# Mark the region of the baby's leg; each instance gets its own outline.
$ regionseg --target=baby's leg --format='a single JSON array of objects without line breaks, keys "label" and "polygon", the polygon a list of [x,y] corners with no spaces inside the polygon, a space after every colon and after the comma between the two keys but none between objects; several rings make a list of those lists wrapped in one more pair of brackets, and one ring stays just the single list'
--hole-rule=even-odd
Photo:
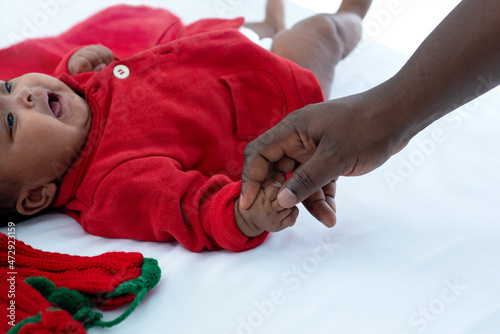
[{"label": "baby's leg", "polygon": [[290,29],[278,32],[275,36],[271,52],[288,59],[305,68],[310,70],[315,74],[321,85],[325,99],[329,98],[334,75],[334,70],[337,63],[351,52],[359,41],[361,34],[361,22],[372,0],[346,0],[342,4],[337,14],[319,14],[299,22]]},{"label": "baby's leg", "polygon": [[246,23],[244,26],[254,31],[259,35],[260,39],[267,38],[271,38],[278,32],[285,29],[285,21],[284,4],[284,0],[268,0],[266,7],[266,14],[264,22],[254,23]]}]

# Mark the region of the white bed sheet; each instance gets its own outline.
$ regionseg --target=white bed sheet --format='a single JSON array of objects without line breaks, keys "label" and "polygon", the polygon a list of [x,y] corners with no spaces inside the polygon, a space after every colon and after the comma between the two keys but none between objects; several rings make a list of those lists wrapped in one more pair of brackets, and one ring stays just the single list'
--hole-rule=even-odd
[{"label": "white bed sheet", "polygon": [[[76,222],[61,213],[53,213],[21,223],[16,228],[17,238],[43,250],[82,255],[95,255],[109,251],[136,251],[157,259],[162,269],[162,280],[128,319],[112,329],[90,329],[88,333],[219,333],[224,334],[249,333],[395,333],[500,333],[500,179],[498,172],[500,165],[500,91],[496,89],[488,94],[433,124],[422,132],[400,153],[375,172],[359,178],[342,178],[337,186],[338,224],[332,229],[326,229],[303,209],[294,228],[270,236],[262,246],[244,253],[216,252],[190,253],[177,243],[154,243],[99,238],[85,233]],[[355,52],[338,66],[333,96],[342,96],[365,90],[385,80],[399,69],[408,57],[365,38]],[[264,0],[172,1],[139,2],[171,9],[189,22],[201,17],[229,17],[243,15],[255,21],[263,16]],[[119,1],[89,1],[53,0],[60,4],[55,15],[37,32],[39,36],[56,34],[98,10]],[[44,9],[39,1],[0,2],[0,46],[9,45],[9,34],[22,32],[24,21]],[[289,24],[312,13],[295,5],[287,4]],[[106,313],[107,320],[113,318],[119,311]]]}]

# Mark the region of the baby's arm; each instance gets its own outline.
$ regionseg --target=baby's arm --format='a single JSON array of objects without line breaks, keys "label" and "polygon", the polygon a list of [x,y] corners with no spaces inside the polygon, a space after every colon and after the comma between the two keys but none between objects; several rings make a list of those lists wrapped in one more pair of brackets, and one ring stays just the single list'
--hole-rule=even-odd
[{"label": "baby's arm", "polygon": [[104,46],[100,45],[91,45],[82,48],[73,54],[70,59],[68,63],[68,70],[71,75],[87,72],[97,72],[102,70],[114,60],[114,56],[111,50]]},{"label": "baby's arm", "polygon": [[248,210],[239,209],[239,200],[235,201],[234,206],[236,225],[242,233],[249,237],[254,237],[265,231],[274,232],[280,231],[286,228],[294,225],[299,211],[297,207],[283,209],[278,203],[276,199],[281,185],[272,184],[263,189],[261,189],[257,198]]}]

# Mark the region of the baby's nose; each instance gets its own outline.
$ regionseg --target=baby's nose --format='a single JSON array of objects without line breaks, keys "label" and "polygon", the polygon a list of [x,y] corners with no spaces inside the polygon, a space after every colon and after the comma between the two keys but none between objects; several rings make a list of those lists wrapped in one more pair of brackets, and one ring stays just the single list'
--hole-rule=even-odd
[{"label": "baby's nose", "polygon": [[28,108],[33,108],[35,104],[35,100],[33,94],[33,92],[27,87],[22,87],[22,88],[18,90],[18,92],[16,96],[16,100],[23,104]]}]

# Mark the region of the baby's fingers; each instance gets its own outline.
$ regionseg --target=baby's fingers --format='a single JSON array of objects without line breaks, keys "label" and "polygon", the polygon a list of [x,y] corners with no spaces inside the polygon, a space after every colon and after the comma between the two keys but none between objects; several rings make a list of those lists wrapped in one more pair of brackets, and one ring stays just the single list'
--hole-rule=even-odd
[{"label": "baby's fingers", "polygon": [[101,64],[103,63],[100,64],[95,67],[94,66],[93,72],[99,72],[103,70],[107,65],[105,64]]},{"label": "baby's fingers", "polygon": [[74,54],[70,59],[68,66],[69,73],[73,75],[80,73],[95,71],[94,72],[101,70],[115,59],[111,51],[107,48],[103,46],[99,45],[93,45],[81,49]]},{"label": "baby's fingers", "polygon": [[88,72],[91,72],[94,67],[88,58],[78,55],[74,55],[70,60],[69,64],[68,65],[68,69],[71,75]]},{"label": "baby's fingers", "polygon": [[292,227],[295,223],[299,213],[299,209],[297,207],[293,207],[286,217],[281,221],[282,230],[289,227]]},{"label": "baby's fingers", "polygon": [[104,46],[100,45],[96,45],[97,51],[101,59],[104,64],[108,65],[115,60],[113,52],[108,48]]},{"label": "baby's fingers", "polygon": [[93,45],[85,48],[81,50],[82,52],[82,56],[85,56],[91,63],[95,67],[100,64],[105,64],[107,65],[113,61],[114,57],[112,51],[108,48],[101,45]]},{"label": "baby's fingers", "polygon": [[294,225],[298,216],[299,210],[296,206],[292,208],[288,208],[284,209],[276,214],[276,217],[272,226],[265,230],[267,230],[271,232],[277,232],[285,229]]},{"label": "baby's fingers", "polygon": [[281,188],[282,184],[276,181],[274,182],[269,182],[264,190],[264,194],[269,202],[271,203],[271,208],[276,212],[280,212],[285,208],[281,207],[281,206],[277,200],[277,196],[280,188]]}]

